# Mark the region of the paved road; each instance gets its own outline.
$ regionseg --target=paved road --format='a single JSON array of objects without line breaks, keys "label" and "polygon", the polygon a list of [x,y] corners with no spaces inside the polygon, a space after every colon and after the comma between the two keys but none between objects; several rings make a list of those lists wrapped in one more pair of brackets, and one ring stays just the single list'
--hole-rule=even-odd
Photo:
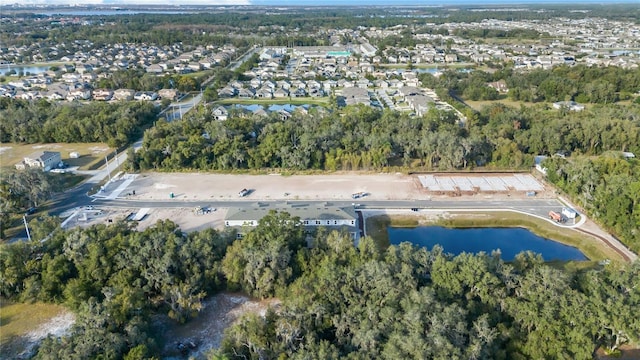
[{"label": "paved road", "polygon": [[[563,205],[556,199],[534,199],[506,201],[456,200],[416,200],[412,201],[402,200],[382,200],[368,201],[364,198],[352,201],[316,200],[310,201],[300,200],[288,201],[289,204],[324,204],[328,202],[335,206],[354,206],[360,209],[370,210],[377,209],[417,209],[470,211],[475,210],[497,211],[505,209],[517,211],[543,218],[547,217],[548,212],[552,210],[556,211]],[[201,206],[220,207],[248,207],[255,206],[259,203],[282,203],[286,200],[253,200],[247,198],[242,200],[208,201],[161,200],[152,201],[144,200],[127,200],[123,199],[107,200],[98,199],[92,202],[92,205],[105,207],[172,208]]]}]

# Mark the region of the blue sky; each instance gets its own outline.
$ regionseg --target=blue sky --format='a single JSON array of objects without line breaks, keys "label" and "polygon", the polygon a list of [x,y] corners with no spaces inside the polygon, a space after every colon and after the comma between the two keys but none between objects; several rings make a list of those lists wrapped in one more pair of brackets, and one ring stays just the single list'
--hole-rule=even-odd
[{"label": "blue sky", "polygon": [[551,3],[595,3],[599,4],[614,3],[637,3],[639,0],[527,0],[430,0],[426,1],[422,0],[0,0],[3,4],[42,5],[61,5],[76,4],[80,5],[97,4],[111,4],[115,5],[138,4],[176,5],[181,4],[206,5],[300,5],[304,6],[341,5],[349,6],[368,5],[446,5],[479,4],[487,5],[492,4],[528,4]]}]

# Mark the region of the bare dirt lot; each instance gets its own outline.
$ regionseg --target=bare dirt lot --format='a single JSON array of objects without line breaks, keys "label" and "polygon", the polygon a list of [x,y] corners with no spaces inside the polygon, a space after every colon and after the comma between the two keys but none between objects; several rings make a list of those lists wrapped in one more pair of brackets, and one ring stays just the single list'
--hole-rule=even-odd
[{"label": "bare dirt lot", "polygon": [[[348,173],[328,175],[305,175],[283,176],[277,174],[271,175],[240,175],[183,173],[145,173],[134,180],[124,193],[135,191],[136,195],[129,196],[130,199],[147,200],[165,200],[170,198],[170,193],[174,193],[174,198],[182,200],[218,200],[239,199],[239,190],[248,189],[250,193],[243,199],[252,200],[349,200],[354,193],[365,192],[367,200],[407,200],[430,199],[434,197],[456,197],[461,194],[440,194],[424,189],[417,176],[401,174],[358,174]],[[525,196],[525,191],[506,191],[501,193],[489,192],[467,196],[483,196],[508,197]],[[538,197],[550,195],[545,191],[537,193]]]},{"label": "bare dirt lot", "polygon": [[246,199],[264,200],[285,199],[315,200],[334,199],[350,199],[352,194],[358,192],[367,192],[371,199],[411,198],[418,195],[418,188],[414,178],[400,174],[354,175],[296,175],[292,176],[270,175],[235,175],[213,174],[175,174],[149,173],[138,177],[128,188],[136,190],[135,199],[168,199],[172,191],[177,199],[190,200],[210,200],[239,199],[238,192],[246,187],[250,192]]},{"label": "bare dirt lot", "polygon": [[186,358],[205,359],[207,351],[211,349],[220,347],[225,329],[230,326],[245,313],[253,313],[263,315],[269,307],[277,308],[280,303],[279,299],[270,299],[259,301],[253,300],[242,294],[230,293],[221,293],[212,297],[204,303],[204,308],[196,318],[183,325],[177,324],[166,316],[160,316],[153,322],[157,333],[162,334],[161,340],[164,344],[163,351],[163,359],[182,359]]}]

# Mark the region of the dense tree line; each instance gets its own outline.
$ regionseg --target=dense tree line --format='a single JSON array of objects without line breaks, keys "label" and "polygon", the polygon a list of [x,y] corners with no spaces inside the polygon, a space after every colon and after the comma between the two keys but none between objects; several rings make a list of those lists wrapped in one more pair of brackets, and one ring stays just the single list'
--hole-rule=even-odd
[{"label": "dense tree line", "polygon": [[493,73],[474,71],[469,73],[453,71],[447,71],[441,77],[436,78],[429,74],[420,74],[424,84],[433,88],[443,87],[460,95],[469,100],[493,100],[497,98],[497,93],[487,86],[488,82],[504,80],[509,90],[507,96],[513,100],[533,102],[551,102],[573,100],[582,103],[589,103],[606,104],[630,99],[640,86],[640,73],[632,69],[624,69],[616,66],[602,67],[591,67],[585,65],[557,66],[549,70],[538,69],[524,72],[515,70],[509,66]]},{"label": "dense tree line", "polygon": [[507,30],[495,29],[480,28],[478,29],[456,29],[452,34],[458,36],[465,38],[507,38],[530,39],[538,39],[542,36],[548,36],[548,34],[543,34],[536,30],[519,28]]},{"label": "dense tree line", "polygon": [[456,115],[449,112],[432,109],[424,117],[413,117],[388,110],[380,111],[365,107],[347,107],[339,112],[313,108],[308,114],[296,113],[290,118],[283,120],[276,115],[263,118],[232,111],[230,119],[226,121],[215,121],[207,108],[188,114],[183,122],[160,122],[145,133],[143,148],[132,159],[134,169],[180,170],[186,168],[204,170],[257,169],[268,168],[345,170],[380,169],[393,165],[401,165],[434,169],[459,169],[485,165],[501,168],[531,167],[534,154],[552,154],[564,150],[585,154],[596,155],[609,150],[618,150],[640,152],[640,107],[597,107],[581,112],[563,112],[543,106],[517,109],[497,104],[487,107],[479,113],[467,112],[467,122],[462,126],[456,124]]},{"label": "dense tree line", "polygon": [[125,70],[121,70],[110,72],[109,77],[104,77],[97,81],[97,88],[118,89],[131,89],[137,91],[157,91],[161,89],[176,89],[182,92],[187,92],[199,89],[202,82],[206,80],[206,76],[210,76],[215,70],[207,71],[197,76],[189,75],[169,75],[159,76],[147,73],[143,69],[135,68]]},{"label": "dense tree line", "polygon": [[548,179],[577,200],[582,207],[594,215],[609,229],[614,233],[619,235],[634,252],[640,252],[640,161],[633,159],[624,159],[620,155],[609,154],[592,159],[588,158],[567,159],[560,157],[547,158],[543,164],[547,169]]},{"label": "dense tree line", "polygon": [[[431,252],[405,244],[380,250],[370,238],[363,238],[355,248],[349,234],[319,230],[315,235],[306,234],[296,219],[285,213],[271,213],[242,239],[234,241],[236,233],[207,230],[186,235],[170,222],[161,222],[143,232],[134,231],[125,223],[65,231],[57,230],[46,240],[0,246],[0,294],[5,298],[18,301],[40,300],[64,304],[77,313],[77,320],[70,333],[62,338],[45,338],[34,356],[39,359],[134,358],[157,356],[160,346],[152,339],[151,315],[164,312],[180,323],[196,316],[205,297],[223,289],[241,290],[258,297],[280,297],[282,307],[263,316],[248,314],[226,332],[222,347],[211,356],[217,358],[272,359],[282,357],[297,359],[378,358],[484,358],[503,359],[526,358],[591,358],[598,346],[614,351],[627,342],[640,339],[640,323],[634,311],[640,304],[640,264],[616,264],[574,272],[564,271],[544,264],[540,257],[530,253],[521,254],[511,263],[504,263],[497,254],[448,256],[436,247]],[[47,234],[35,225],[34,234]]]},{"label": "dense tree line", "polygon": [[37,359],[83,359],[101,357],[117,360],[129,353],[151,353],[157,351],[150,328],[150,316],[158,312],[167,314],[177,322],[184,322],[196,315],[201,308],[203,297],[225,286],[220,265],[229,244],[236,234],[209,230],[186,235],[172,222],[158,222],[155,226],[144,231],[135,231],[125,222],[108,226],[100,225],[84,230],[78,229],[67,231],[57,230],[44,242],[39,241],[49,233],[39,231],[40,224],[34,224],[34,241],[2,245],[0,253],[0,297],[19,301],[38,301],[62,303],[79,315],[70,336],[60,339],[51,337],[43,341],[37,354]]},{"label": "dense tree line", "polygon": [[[355,249],[350,238],[333,233],[315,238],[314,247],[298,254],[303,271],[282,293],[282,308],[263,317],[248,315],[228,331],[218,356],[232,358],[238,356],[250,359],[288,358],[301,359],[375,358],[398,359],[468,358],[473,359],[555,358],[591,359],[598,346],[615,350],[622,342],[640,335],[640,324],[633,314],[640,300],[637,287],[639,264],[621,269],[608,268],[572,274],[545,265],[539,257],[529,253],[520,254],[512,264],[504,263],[498,256],[464,254],[454,258],[444,254],[437,248],[430,252],[405,244],[380,252],[370,239],[363,239]],[[239,240],[246,254],[255,251],[254,244]]]},{"label": "dense tree line", "polygon": [[158,110],[151,102],[126,102],[114,103],[92,102],[87,104],[75,103],[51,103],[44,100],[34,102],[2,98],[0,102],[0,142],[30,143],[75,142],[105,142],[112,147],[121,147],[139,138],[142,134],[143,129],[152,123],[156,118]]},{"label": "dense tree line", "polygon": [[44,201],[48,200],[55,192],[62,190],[62,174],[52,174],[36,168],[29,168],[19,171],[13,169],[0,171],[0,239],[4,239],[5,235],[4,231],[15,217],[23,215],[30,207],[37,207]]},{"label": "dense tree line", "polygon": [[154,128],[146,132],[142,150],[132,159],[134,168],[175,170],[187,168],[206,170],[253,169],[270,168],[347,170],[370,169],[380,169],[389,165],[391,160],[408,165],[415,159],[430,168],[436,167],[449,168],[469,166],[477,161],[486,162],[490,155],[490,145],[487,139],[480,136],[465,136],[465,130],[455,123],[457,117],[451,112],[433,109],[421,119],[389,111],[381,112],[368,107],[351,107],[341,112],[312,108],[310,115],[296,112],[290,119],[282,120],[276,113],[264,118],[251,116],[237,112],[227,121],[215,121],[207,107],[186,116],[185,121],[168,123],[160,120]]}]

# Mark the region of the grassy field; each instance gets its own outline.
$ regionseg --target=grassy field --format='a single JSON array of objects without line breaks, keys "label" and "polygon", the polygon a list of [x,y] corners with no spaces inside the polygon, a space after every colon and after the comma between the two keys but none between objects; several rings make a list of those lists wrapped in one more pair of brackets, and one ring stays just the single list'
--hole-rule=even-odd
[{"label": "grassy field", "polygon": [[[106,155],[111,155],[114,150],[103,143],[67,143],[37,144],[28,144],[0,143],[0,168],[7,168],[13,167],[17,163],[34,152],[48,150],[61,152],[62,161],[72,166],[78,166],[80,170],[86,170],[93,169],[99,166],[101,162],[103,163]],[[81,157],[74,159],[69,158],[69,153],[74,151],[79,153]]]},{"label": "grassy field", "polygon": [[46,323],[53,318],[67,311],[65,308],[59,305],[39,303],[30,304],[18,303],[10,303],[5,300],[0,300],[0,353],[0,357],[12,358],[12,355],[16,355],[24,349],[25,336],[30,332],[35,330]]},{"label": "grassy field", "polygon": [[522,106],[529,107],[540,103],[525,102],[523,101],[515,101],[505,97],[497,100],[481,100],[477,101],[469,100],[465,100],[465,103],[475,110],[478,111],[482,110],[483,107],[497,103],[506,105],[510,107],[519,108]]},{"label": "grassy field", "polygon": [[427,225],[442,226],[454,228],[505,227],[520,227],[528,229],[539,236],[578,248],[590,260],[597,261],[607,259],[619,262],[625,261],[620,255],[612,249],[593,238],[571,229],[558,227],[546,221],[521,214],[512,212],[478,213],[460,213],[450,212],[447,217],[442,217],[427,219],[417,215],[390,216],[384,215],[366,219],[367,235],[371,236],[383,248],[389,245],[388,235],[386,230],[388,226],[399,227],[414,227],[420,225]]},{"label": "grassy field", "polygon": [[243,99],[233,98],[215,101],[214,104],[225,105],[238,104],[247,105],[256,104],[263,105],[282,104],[303,105],[307,104],[312,105],[318,105],[325,106],[330,103],[330,97],[313,98],[315,97],[302,97],[300,98],[290,98],[268,99]]}]

